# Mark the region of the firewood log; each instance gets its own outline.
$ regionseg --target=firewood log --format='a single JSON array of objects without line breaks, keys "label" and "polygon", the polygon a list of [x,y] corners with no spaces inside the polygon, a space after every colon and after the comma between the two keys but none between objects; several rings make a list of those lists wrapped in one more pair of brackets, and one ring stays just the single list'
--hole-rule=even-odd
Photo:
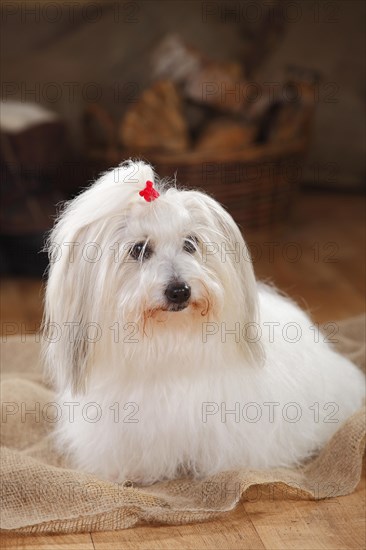
[{"label": "firewood log", "polygon": [[261,133],[264,141],[269,142],[287,142],[291,140],[302,136],[307,138],[310,131],[310,122],[312,119],[314,108],[314,88],[311,83],[303,82],[288,82],[286,85],[284,98],[272,104],[263,120]]},{"label": "firewood log", "polygon": [[120,127],[120,139],[124,147],[134,150],[158,150],[174,152],[180,152],[186,150],[189,144],[187,126],[183,116],[181,99],[174,84],[169,81],[157,81],[143,92],[139,99],[127,111]]},{"label": "firewood log", "polygon": [[153,57],[153,68],[155,76],[159,78],[168,78],[181,87],[183,97],[207,105],[224,112],[234,113],[242,111],[246,104],[246,83],[241,65],[236,62],[221,62],[210,59],[197,50],[187,45],[178,36],[170,35],[160,44]]},{"label": "firewood log", "polygon": [[183,94],[187,97],[199,103],[206,104],[222,112],[235,113],[243,111],[246,103],[245,99],[246,83],[242,78],[238,77],[239,70],[236,64],[208,62],[201,65],[199,70],[191,74],[187,80],[183,89]]},{"label": "firewood log", "polygon": [[257,130],[257,128],[253,125],[248,125],[235,121],[224,119],[219,119],[208,124],[200,137],[196,145],[196,150],[201,151],[226,151],[243,150],[254,142]]}]

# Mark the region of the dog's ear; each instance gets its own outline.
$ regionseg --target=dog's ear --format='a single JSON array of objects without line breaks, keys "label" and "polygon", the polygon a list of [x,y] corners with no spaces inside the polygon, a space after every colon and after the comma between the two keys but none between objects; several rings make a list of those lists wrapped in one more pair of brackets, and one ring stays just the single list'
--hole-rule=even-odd
[{"label": "dog's ear", "polygon": [[88,368],[93,352],[93,344],[89,342],[86,332],[87,324],[94,321],[91,307],[96,297],[89,295],[92,287],[90,268],[93,264],[88,264],[82,256],[82,248],[85,241],[85,231],[73,232],[71,226],[66,230],[66,224],[62,223],[62,227],[56,227],[51,234],[49,246],[50,263],[48,281],[46,289],[43,325],[43,339],[44,353],[49,375],[55,382],[58,389],[70,389],[73,395],[84,393]]},{"label": "dog's ear", "polygon": [[66,205],[49,237],[48,246],[50,265],[45,297],[44,330],[44,357],[50,374],[59,390],[71,389],[74,394],[82,393],[85,389],[88,375],[99,340],[90,335],[90,328],[93,335],[105,329],[102,303],[112,304],[115,296],[107,295],[110,286],[106,283],[118,265],[113,260],[113,245],[122,234],[128,210],[133,201],[144,201],[138,192],[145,187],[147,180],[154,181],[154,173],[150,166],[142,162],[129,161],[106,173],[88,189]]},{"label": "dog's ear", "polygon": [[208,203],[218,229],[216,241],[218,245],[217,253],[221,266],[221,276],[224,281],[227,303],[227,313],[232,324],[239,323],[240,337],[238,344],[242,353],[253,364],[262,364],[264,359],[264,352],[260,336],[261,332],[259,314],[258,291],[250,253],[239,228],[228,212],[217,202],[209,198]]}]

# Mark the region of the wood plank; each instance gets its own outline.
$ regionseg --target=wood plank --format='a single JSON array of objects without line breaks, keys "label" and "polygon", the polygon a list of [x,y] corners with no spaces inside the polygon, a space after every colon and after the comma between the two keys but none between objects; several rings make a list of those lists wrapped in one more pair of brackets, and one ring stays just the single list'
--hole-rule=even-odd
[{"label": "wood plank", "polygon": [[1,332],[3,335],[8,330],[9,335],[13,330],[16,334],[37,332],[41,323],[43,311],[42,295],[43,289],[43,284],[41,280],[37,278],[13,278],[7,277],[1,279],[0,292],[0,302]]},{"label": "wood plank", "polygon": [[365,530],[365,475],[354,493],[346,496],[322,500],[317,502],[301,500],[271,500],[261,499],[254,502],[245,502],[244,506],[255,528],[266,548],[273,550],[307,550],[311,549],[322,550],[333,550],[362,549],[366,547]]},{"label": "wood plank", "polygon": [[12,535],[2,534],[0,538],[0,543],[3,550],[13,549],[22,550],[65,550],[94,550],[93,542],[89,533],[84,534],[56,535],[36,535],[32,536],[18,535]]}]

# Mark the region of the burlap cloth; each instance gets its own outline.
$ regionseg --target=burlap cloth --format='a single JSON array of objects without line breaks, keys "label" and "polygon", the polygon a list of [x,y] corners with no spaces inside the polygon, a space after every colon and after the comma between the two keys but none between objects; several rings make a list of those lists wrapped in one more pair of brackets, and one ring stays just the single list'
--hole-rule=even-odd
[{"label": "burlap cloth", "polygon": [[[145,488],[101,481],[97,477],[68,468],[52,447],[52,423],[31,414],[22,423],[20,414],[3,415],[1,456],[2,500],[1,528],[25,533],[70,532],[96,531],[127,528],[144,521],[180,524],[207,520],[234,508],[241,498],[249,498],[255,488],[257,497],[261,499],[261,490],[275,488],[283,492],[285,498],[325,498],[347,494],[353,491],[360,480],[365,442],[365,411],[363,408],[343,425],[319,455],[300,469],[279,469],[267,471],[246,470],[228,471],[201,481],[182,479],[153,485]],[[53,392],[43,384],[39,358],[39,343],[28,341],[32,338],[28,334],[26,343],[15,337],[2,344],[2,403],[26,403],[27,409],[31,408],[32,402],[43,404],[53,402]],[[365,355],[364,336],[365,320],[363,316],[340,323],[338,348],[361,367],[365,368]]]}]

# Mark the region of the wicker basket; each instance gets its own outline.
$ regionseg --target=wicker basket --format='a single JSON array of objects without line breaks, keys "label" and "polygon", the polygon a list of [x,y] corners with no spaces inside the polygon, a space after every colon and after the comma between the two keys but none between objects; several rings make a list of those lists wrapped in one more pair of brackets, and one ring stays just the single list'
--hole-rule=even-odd
[{"label": "wicker basket", "polygon": [[281,224],[288,219],[294,196],[301,180],[302,164],[307,147],[307,139],[299,140],[290,143],[273,145],[258,145],[244,151],[212,155],[195,152],[188,152],[183,154],[139,153],[135,151],[99,150],[88,150],[88,160],[94,173],[102,171],[130,157],[142,158],[152,164],[160,177],[176,177],[179,184],[185,186],[203,190],[224,205],[240,226],[244,228],[270,228]]}]

